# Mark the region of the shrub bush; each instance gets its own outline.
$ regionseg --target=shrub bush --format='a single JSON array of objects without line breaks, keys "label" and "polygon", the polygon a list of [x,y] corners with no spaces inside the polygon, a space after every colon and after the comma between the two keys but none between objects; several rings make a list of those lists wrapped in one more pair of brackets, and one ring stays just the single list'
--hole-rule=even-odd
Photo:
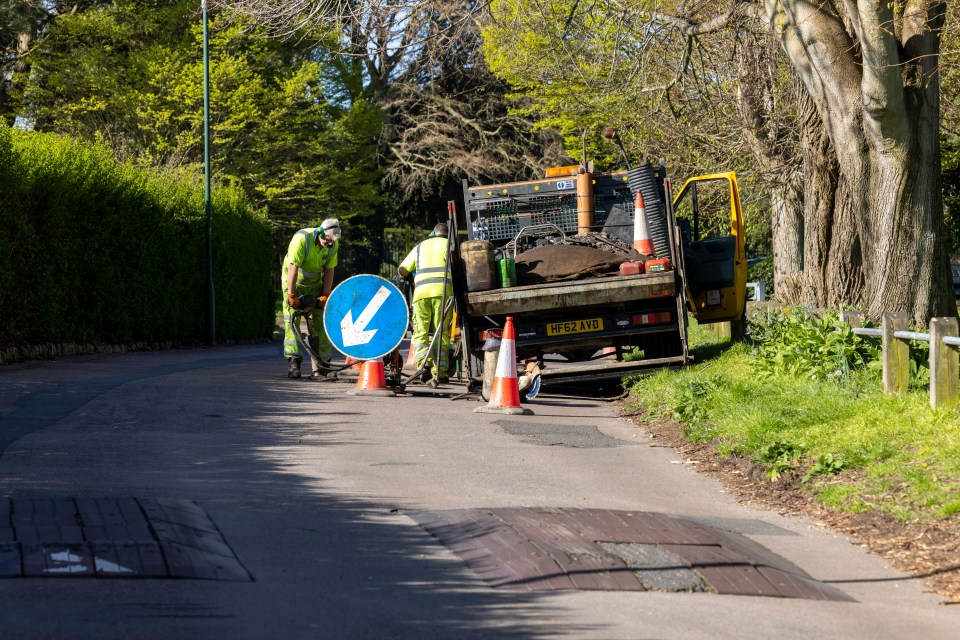
[{"label": "shrub bush", "polygon": [[821,380],[841,378],[848,379],[853,371],[873,371],[880,373],[880,347],[876,341],[865,340],[854,333],[850,327],[840,321],[836,313],[828,312],[822,318],[808,317],[801,308],[787,313],[755,314],[749,317],[747,332],[755,354],[754,366],[760,372],[769,375],[787,374],[803,376]]},{"label": "shrub bush", "polygon": [[[0,128],[0,317],[5,318],[0,332],[0,345],[19,346],[43,342],[124,343],[135,341],[200,341],[206,337],[206,216],[202,181],[185,174],[157,174],[116,162],[107,148],[53,135]],[[274,324],[271,270],[272,249],[269,228],[263,216],[254,211],[235,188],[217,188],[212,195],[213,263],[217,339],[250,339],[269,335]]]}]

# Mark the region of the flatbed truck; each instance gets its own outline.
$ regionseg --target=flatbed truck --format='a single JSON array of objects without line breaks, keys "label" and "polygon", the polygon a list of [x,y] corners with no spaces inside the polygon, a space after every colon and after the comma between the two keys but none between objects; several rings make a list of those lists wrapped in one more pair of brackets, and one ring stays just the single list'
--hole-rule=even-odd
[{"label": "flatbed truck", "polygon": [[521,362],[537,362],[543,383],[620,377],[662,367],[682,367],[691,361],[687,339],[688,313],[702,324],[743,320],[746,295],[746,265],[743,216],[736,177],[732,172],[699,176],[686,181],[675,198],[663,162],[656,168],[648,164],[625,171],[593,174],[584,166],[562,168],[541,180],[478,186],[463,185],[463,209],[468,240],[485,240],[504,257],[538,236],[527,231],[547,228],[549,236],[558,230],[566,238],[603,230],[613,234],[627,226],[632,235],[636,193],[641,192],[659,265],[667,258],[667,269],[630,275],[613,274],[573,280],[471,290],[460,240],[452,243],[452,265],[460,341],[469,380],[481,379],[483,369],[491,365],[490,351],[508,315],[514,319],[516,355]]}]

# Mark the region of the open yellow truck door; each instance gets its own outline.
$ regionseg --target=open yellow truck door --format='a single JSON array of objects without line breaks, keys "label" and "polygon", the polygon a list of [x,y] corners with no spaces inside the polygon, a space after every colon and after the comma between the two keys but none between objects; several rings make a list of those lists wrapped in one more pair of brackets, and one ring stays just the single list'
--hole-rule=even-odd
[{"label": "open yellow truck door", "polygon": [[687,180],[674,200],[674,211],[682,256],[689,312],[702,324],[739,320],[743,317],[746,297],[747,264],[743,218],[738,186],[735,173],[729,172],[695,177]]}]

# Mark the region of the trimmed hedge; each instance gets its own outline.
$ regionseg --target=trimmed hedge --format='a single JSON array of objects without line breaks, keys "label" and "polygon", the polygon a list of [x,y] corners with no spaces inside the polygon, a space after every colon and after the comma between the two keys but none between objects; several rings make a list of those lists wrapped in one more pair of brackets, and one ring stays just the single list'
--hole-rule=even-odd
[{"label": "trimmed hedge", "polygon": [[[21,346],[44,342],[127,344],[134,342],[192,342],[206,340],[206,223],[203,183],[192,176],[154,173],[115,161],[109,149],[60,136],[0,128],[0,346]],[[273,331],[275,287],[271,276],[272,242],[265,216],[253,210],[236,188],[217,188],[211,196],[216,335],[218,340],[246,340],[270,336]]]}]

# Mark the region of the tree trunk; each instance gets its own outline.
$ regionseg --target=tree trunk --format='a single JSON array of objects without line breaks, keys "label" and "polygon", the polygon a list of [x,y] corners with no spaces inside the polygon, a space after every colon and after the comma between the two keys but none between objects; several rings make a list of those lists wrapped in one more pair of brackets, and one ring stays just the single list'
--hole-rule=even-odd
[{"label": "tree trunk", "polygon": [[[796,127],[790,113],[781,115],[774,76],[779,66],[767,39],[751,34],[746,36],[736,50],[739,70],[735,91],[736,104],[740,120],[741,132],[760,170],[759,175],[770,196],[770,221],[774,292],[781,300],[785,298],[795,303],[796,283],[804,267],[804,238],[802,166],[797,157]],[[798,82],[794,81],[796,88],[802,90]]]},{"label": "tree trunk", "polygon": [[13,64],[9,66],[10,70],[9,78],[0,78],[0,116],[6,120],[7,124],[11,126],[15,123],[17,112],[15,100],[23,85],[30,68],[25,59],[26,55],[30,48],[33,39],[32,32],[21,32],[16,35],[16,50]]},{"label": "tree trunk", "polygon": [[802,272],[804,267],[803,245],[804,241],[804,224],[802,207],[803,201],[802,195],[791,185],[783,189],[772,189],[771,194],[771,230],[772,234],[774,291],[778,293],[787,291],[791,288],[790,280]]},{"label": "tree trunk", "polygon": [[813,4],[800,0],[767,0],[770,21],[777,27],[781,42],[824,124],[821,135],[810,137],[805,153],[806,179],[804,290],[820,306],[834,306],[847,302],[862,307],[868,316],[877,320],[884,311],[908,312],[917,324],[925,325],[932,315],[956,315],[948,280],[948,261],[939,177],[939,86],[936,66],[939,58],[939,29],[943,23],[945,3],[932,1],[892,2],[885,0],[862,0],[855,4]]},{"label": "tree trunk", "polygon": [[957,311],[949,281],[949,262],[940,186],[939,161],[934,168],[919,159],[933,157],[939,159],[939,131],[919,126],[916,140],[906,162],[891,163],[878,149],[874,163],[885,169],[870,181],[869,191],[863,196],[873,209],[882,213],[875,228],[866,223],[862,234],[871,238],[870,269],[866,274],[866,314],[876,318],[886,310],[902,310],[911,312],[916,323],[925,326],[931,316],[956,316]]},{"label": "tree trunk", "polygon": [[830,137],[810,96],[800,96],[799,105],[803,166],[804,204],[803,275],[799,285],[800,291],[796,302],[812,304],[817,307],[837,308],[843,305],[862,306],[863,276],[855,208],[848,189],[844,183]]}]

